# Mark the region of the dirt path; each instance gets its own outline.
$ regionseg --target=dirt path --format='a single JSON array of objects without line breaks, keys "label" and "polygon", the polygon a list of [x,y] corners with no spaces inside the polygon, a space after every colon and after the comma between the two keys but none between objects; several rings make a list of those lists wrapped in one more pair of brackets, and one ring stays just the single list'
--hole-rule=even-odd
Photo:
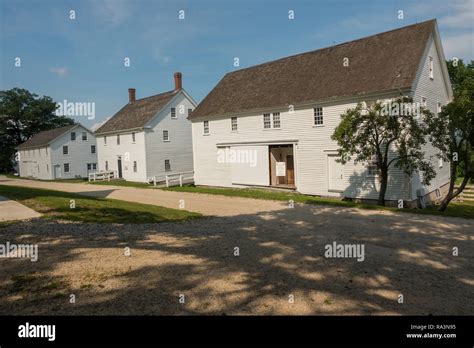
[{"label": "dirt path", "polygon": [[68,183],[40,181],[17,179],[11,179],[4,176],[0,176],[0,185],[12,185],[17,186],[48,189],[81,194],[93,196],[156,205],[177,209],[184,209],[189,211],[198,212],[205,215],[218,216],[234,216],[244,214],[252,214],[261,212],[281,210],[288,206],[284,202],[259,200],[253,199],[234,197],[230,197],[192,193],[186,193],[167,191],[156,189],[144,189],[118,186],[92,185],[77,183]]},{"label": "dirt path", "polygon": [[[38,262],[22,259],[0,259],[0,314],[90,314],[94,315],[155,314],[256,314],[305,315],[309,314],[364,315],[408,314],[413,315],[471,315],[474,311],[474,221],[404,214],[384,215],[371,211],[302,205],[291,209],[228,217],[213,217],[183,222],[136,225],[64,223],[38,219],[0,228],[0,244],[6,241],[38,244],[39,255]],[[324,248],[334,242],[365,245],[365,256],[362,262],[352,258],[326,258]],[[71,293],[76,296],[76,304],[69,303]],[[453,255],[453,247],[459,248],[459,255]],[[403,295],[403,303],[398,303],[399,295]],[[125,255],[128,246],[131,256]]]},{"label": "dirt path", "polygon": [[34,218],[41,216],[39,213],[15,201],[6,198],[0,195],[0,221],[24,220]]}]

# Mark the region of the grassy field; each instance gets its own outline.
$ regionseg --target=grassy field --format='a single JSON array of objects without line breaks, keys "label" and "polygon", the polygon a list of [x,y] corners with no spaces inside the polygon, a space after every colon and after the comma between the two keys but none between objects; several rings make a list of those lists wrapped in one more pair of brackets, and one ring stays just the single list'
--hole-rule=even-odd
[{"label": "grassy field", "polygon": [[[105,223],[154,223],[159,222],[184,220],[201,217],[201,214],[157,206],[123,201],[111,199],[105,199],[92,197],[88,197],[76,194],[58,191],[14,186],[8,186],[0,185],[0,195],[4,196],[21,203],[28,207],[43,214],[45,218],[84,222]],[[75,200],[75,208],[70,208],[71,200]]]},{"label": "grassy field", "polygon": [[258,199],[287,201],[292,200],[299,203],[345,207],[355,207],[364,209],[400,211],[409,213],[434,215],[458,217],[474,219],[474,206],[473,202],[451,202],[446,212],[439,212],[436,206],[430,207],[426,209],[399,209],[391,207],[383,207],[372,204],[365,204],[349,201],[345,201],[333,198],[310,196],[296,193],[280,191],[275,191],[260,189],[244,189],[222,188],[198,187],[190,185],[179,187],[161,188],[164,190],[183,192],[189,192],[237,197],[241,197]]},{"label": "grassy field", "polygon": [[15,179],[30,180],[37,181],[52,182],[56,182],[75,183],[86,183],[87,181],[88,180],[83,178],[67,179],[60,179],[46,180],[42,180],[30,178],[15,176],[17,175],[7,174],[0,174],[5,176],[8,178]]},{"label": "grassy field", "polygon": [[13,179],[17,179],[37,181],[51,182],[74,183],[82,183],[95,185],[118,186],[129,187],[144,188],[148,188],[152,189],[156,188],[154,185],[146,183],[140,182],[135,182],[122,180],[100,181],[93,181],[89,182],[88,179],[83,178],[71,179],[62,179],[46,180],[42,180],[31,178],[20,177],[10,174],[2,174],[9,178]]},{"label": "grassy field", "polygon": [[114,180],[110,181],[95,181],[89,182],[89,184],[96,185],[101,185],[118,186],[129,187],[142,188],[153,189],[157,188],[154,185],[146,183],[121,180]]},{"label": "grassy field", "polygon": [[[462,183],[464,178],[462,177],[458,177],[455,182],[457,186],[458,185],[462,185],[460,184]],[[468,183],[468,185],[470,185],[474,184],[474,178],[471,178]]]}]

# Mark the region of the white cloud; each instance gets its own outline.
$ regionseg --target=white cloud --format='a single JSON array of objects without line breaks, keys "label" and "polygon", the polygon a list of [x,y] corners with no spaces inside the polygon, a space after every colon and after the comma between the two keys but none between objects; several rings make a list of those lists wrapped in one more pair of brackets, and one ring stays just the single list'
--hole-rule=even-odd
[{"label": "white cloud", "polygon": [[467,28],[472,30],[473,25],[474,21],[474,0],[463,0],[461,1],[454,1],[450,3],[452,14],[441,17],[439,21],[441,25],[451,28]]},{"label": "white cloud", "polygon": [[472,33],[468,33],[444,37],[442,41],[446,57],[446,59],[450,59],[456,57],[465,60],[469,60],[474,59],[474,33],[470,32]]},{"label": "white cloud", "polygon": [[92,2],[93,10],[94,14],[100,17],[104,20],[114,25],[120,24],[126,20],[131,14],[132,10],[131,6],[128,5],[131,3],[121,0],[94,0]]},{"label": "white cloud", "polygon": [[61,77],[67,75],[67,68],[63,67],[52,67],[48,70],[52,73],[57,75]]},{"label": "white cloud", "polygon": [[161,63],[165,65],[169,63],[171,59],[171,57],[165,54],[162,49],[158,47],[153,47],[151,53],[153,58]]}]

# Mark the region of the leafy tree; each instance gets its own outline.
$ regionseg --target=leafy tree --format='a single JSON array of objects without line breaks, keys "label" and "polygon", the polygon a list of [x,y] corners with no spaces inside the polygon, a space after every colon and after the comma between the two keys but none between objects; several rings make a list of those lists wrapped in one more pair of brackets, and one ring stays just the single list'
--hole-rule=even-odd
[{"label": "leafy tree", "polygon": [[[474,74],[474,65],[472,61],[466,66],[462,60],[455,62],[452,60],[447,62],[448,68],[453,89],[454,98],[449,104],[443,107],[441,112],[437,114],[427,113],[425,121],[429,129],[429,136],[430,140],[435,147],[441,151],[439,157],[446,161],[450,162],[450,181],[448,191],[440,206],[439,210],[444,211],[452,200],[462,192],[470,179],[474,177]],[[454,190],[456,180],[458,176],[464,177],[462,182],[458,189]]]},{"label": "leafy tree", "polygon": [[400,169],[409,175],[416,171],[423,172],[423,182],[427,184],[435,177],[435,171],[430,161],[426,160],[422,148],[425,143],[426,128],[419,122],[418,117],[414,117],[414,107],[408,111],[403,106],[412,105],[412,98],[400,97],[388,105],[380,101],[374,102],[366,106],[360,103],[354,108],[347,110],[341,117],[341,121],[334,131],[332,137],[339,145],[340,162],[344,164],[353,158],[358,162],[371,162],[378,168],[380,183],[380,188],[378,200],[378,205],[385,205],[385,198],[390,171],[395,167]]},{"label": "leafy tree", "polygon": [[54,113],[57,107],[55,102],[49,96],[39,96],[21,88],[15,88],[5,91],[0,91],[0,145],[2,149],[0,156],[0,172],[10,172],[13,168],[13,159],[16,152],[15,147],[27,140],[37,133],[46,130],[61,127],[66,125],[75,124],[72,119],[62,116],[58,116]]}]

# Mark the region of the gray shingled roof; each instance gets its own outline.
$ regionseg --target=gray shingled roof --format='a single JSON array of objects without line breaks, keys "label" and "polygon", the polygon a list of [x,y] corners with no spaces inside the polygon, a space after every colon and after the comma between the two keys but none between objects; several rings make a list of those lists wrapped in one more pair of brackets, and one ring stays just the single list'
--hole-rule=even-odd
[{"label": "gray shingled roof", "polygon": [[[318,50],[284,58],[226,74],[223,78],[198,106],[193,112],[190,119],[230,114],[240,112],[308,103],[342,97],[348,97],[408,88],[412,86],[428,39],[436,24],[436,19],[409,26],[353,41]],[[343,67],[343,61],[345,57],[349,58],[349,67]]]},{"label": "gray shingled roof", "polygon": [[45,131],[38,133],[28,140],[16,147],[18,150],[22,150],[28,148],[47,146],[50,142],[57,138],[78,125],[79,124],[73,124],[75,125],[70,125],[58,128]]},{"label": "gray shingled roof", "polygon": [[95,132],[95,134],[139,128],[142,127],[171,100],[179,91],[174,90],[168,92],[136,100],[135,102],[129,103],[122,108],[117,113],[98,129]]}]

